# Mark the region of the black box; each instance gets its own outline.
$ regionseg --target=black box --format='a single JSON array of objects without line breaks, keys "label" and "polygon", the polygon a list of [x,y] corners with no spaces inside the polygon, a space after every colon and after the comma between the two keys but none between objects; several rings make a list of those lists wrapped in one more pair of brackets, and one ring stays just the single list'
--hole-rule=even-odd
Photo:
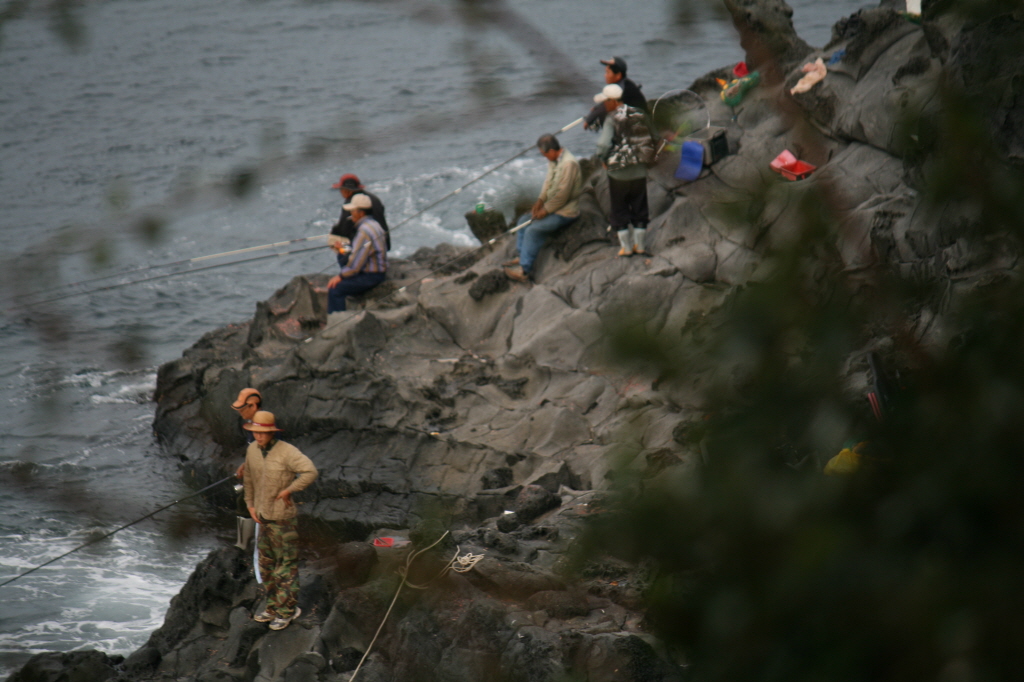
[{"label": "black box", "polygon": [[699,142],[704,148],[704,164],[710,166],[722,158],[729,154],[728,141],[726,135],[726,129],[718,126],[710,126],[702,130],[687,136],[687,140]]}]

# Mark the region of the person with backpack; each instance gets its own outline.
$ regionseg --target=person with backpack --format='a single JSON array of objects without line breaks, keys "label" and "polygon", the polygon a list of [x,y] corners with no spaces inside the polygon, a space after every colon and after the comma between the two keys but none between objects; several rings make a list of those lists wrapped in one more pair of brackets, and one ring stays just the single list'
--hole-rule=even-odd
[{"label": "person with backpack", "polygon": [[655,161],[656,145],[646,112],[623,102],[623,88],[617,84],[609,84],[594,98],[596,103],[603,103],[608,115],[597,142],[597,156],[603,161],[608,177],[611,210],[608,221],[616,232],[621,246],[618,256],[645,254],[645,235],[649,217],[647,190],[647,166]]}]

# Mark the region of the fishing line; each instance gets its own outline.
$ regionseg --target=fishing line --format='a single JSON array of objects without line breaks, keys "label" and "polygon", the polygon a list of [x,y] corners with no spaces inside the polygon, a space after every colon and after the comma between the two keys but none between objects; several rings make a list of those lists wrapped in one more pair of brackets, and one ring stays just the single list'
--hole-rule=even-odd
[{"label": "fishing line", "polygon": [[97,538],[92,539],[62,554],[1,583],[0,587],[5,586],[86,547],[101,541],[115,534],[155,515],[160,512],[189,499],[197,496],[223,483],[235,478],[232,474],[191,494],[163,506],[127,524],[121,526]]},{"label": "fishing line", "polygon": [[[127,276],[159,269],[192,264],[208,260],[285,246],[300,242],[327,238],[325,234],[260,245],[240,249],[148,266],[74,282],[69,284],[36,291],[10,295],[9,299],[13,301],[22,298],[36,296],[69,287],[75,287],[117,277]],[[457,188],[393,226],[389,226],[389,232],[393,232],[452,197],[457,195],[471,185],[510,163],[533,149],[532,144],[505,160],[471,179]],[[42,304],[62,300],[73,296],[95,293],[124,286],[213,268],[197,268],[121,284],[96,288],[24,304],[16,304],[14,307]],[[558,130],[556,134],[566,132],[583,121],[582,116]],[[260,258],[231,261],[223,266],[252,262]],[[275,255],[288,255],[314,249],[303,249]]]},{"label": "fishing line", "polygon": [[153,276],[141,279],[118,283],[77,292],[71,292],[61,295],[33,302],[16,304],[7,311],[40,305],[79,296],[126,287],[181,275],[199,272],[267,259],[287,256],[322,249],[321,245],[294,250],[281,253],[269,254],[196,268]]},{"label": "fishing line", "polygon": [[35,296],[70,287],[79,286],[117,277],[126,276],[154,270],[196,263],[217,258],[241,254],[265,249],[285,246],[300,242],[326,238],[327,234],[297,238],[280,242],[250,247],[171,262],[146,266],[74,282],[68,284],[30,292],[15,294],[8,296],[12,300],[26,297]]},{"label": "fishing line", "polygon": [[[450,192],[416,213],[404,219],[392,228],[389,227],[389,231],[395,230],[430,210],[446,200],[460,193],[465,189],[476,182],[499,169],[535,148],[532,144],[512,156],[470,180],[461,186]],[[554,134],[559,134],[567,131],[585,120],[581,117],[561,128]]]}]

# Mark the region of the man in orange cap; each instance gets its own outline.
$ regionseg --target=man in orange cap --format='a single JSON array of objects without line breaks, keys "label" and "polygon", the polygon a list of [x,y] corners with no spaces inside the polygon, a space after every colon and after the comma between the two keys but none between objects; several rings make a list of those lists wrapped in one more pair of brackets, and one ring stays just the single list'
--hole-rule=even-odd
[{"label": "man in orange cap", "polygon": [[[344,199],[346,204],[351,203],[353,196],[363,194],[370,198],[371,204],[369,213],[378,223],[385,233],[386,248],[390,251],[391,243],[388,225],[386,220],[384,207],[380,199],[375,195],[367,191],[355,174],[344,174],[331,188],[339,190]],[[339,220],[332,228],[330,234],[342,237],[350,241],[354,240],[357,229],[355,222],[351,217],[349,210],[343,207]]]},{"label": "man in orange cap", "polygon": [[[243,429],[245,424],[250,423],[255,413],[260,409],[262,402],[262,397],[260,392],[256,388],[247,387],[240,391],[236,400],[231,406],[241,416]],[[249,431],[243,431],[247,442],[251,443],[254,439],[252,435]]]},{"label": "man in orange cap", "polygon": [[[261,405],[262,400],[261,393],[255,388],[247,387],[240,391],[236,400],[231,406],[240,416],[242,420],[243,433],[247,443],[252,443],[254,438],[251,432],[244,429],[245,424],[249,424]],[[243,495],[237,499],[236,536],[236,546],[244,551],[255,533],[255,522],[248,516]],[[242,479],[244,474],[245,462],[243,461],[236,470],[236,478]]]},{"label": "man in orange cap", "polygon": [[277,435],[280,430],[276,425],[274,415],[266,411],[258,411],[244,428],[254,434],[254,442],[249,445],[246,456],[244,483],[246,505],[251,516],[260,526],[258,544],[258,564],[267,594],[267,604],[265,610],[253,618],[259,622],[269,622],[272,630],[282,630],[302,614],[297,604],[299,594],[297,511],[290,495],[306,488],[317,478],[318,472],[311,460],[293,446],[278,439]]}]

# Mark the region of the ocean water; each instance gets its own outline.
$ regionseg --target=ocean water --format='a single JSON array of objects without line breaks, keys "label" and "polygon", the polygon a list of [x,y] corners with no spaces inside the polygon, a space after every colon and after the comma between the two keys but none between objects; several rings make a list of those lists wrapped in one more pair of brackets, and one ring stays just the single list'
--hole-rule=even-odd
[{"label": "ocean water", "polygon": [[[603,83],[599,59],[622,55],[649,98],[686,86],[704,73],[742,58],[734,30],[709,3],[681,0],[629,4],[589,0],[514,0],[480,3],[473,14],[458,11],[465,3],[416,1],[376,2],[105,0],[80,5],[86,41],[74,50],[52,33],[49,16],[36,10],[0,28],[0,226],[5,240],[0,297],[0,582],[190,492],[174,459],[160,452],[151,434],[155,370],[213,328],[251,316],[256,304],[295,275],[331,267],[326,249],[199,272],[185,267],[147,270],[136,277],[182,270],[177,276],[45,303],[44,299],[129,280],[118,276],[81,287],[74,282],[235,249],[326,233],[340,211],[340,196],[328,188],[342,172],[356,172],[385,202],[392,225],[583,114]],[[132,652],[161,622],[169,601],[204,554],[233,537],[233,525],[191,501],[0,589],[0,678],[37,652],[95,647],[115,654]],[[544,161],[532,151],[392,233],[397,257],[437,243],[474,244],[461,215],[480,200],[507,210],[518,194],[537,191]],[[814,46],[826,43],[832,23],[862,6],[857,2],[792,2],[797,30]],[[238,202],[211,188],[242,169],[260,172],[254,191]],[[560,138],[579,155],[590,155],[595,138],[577,127]],[[142,216],[159,216],[162,227],[153,241],[134,228]]]}]

